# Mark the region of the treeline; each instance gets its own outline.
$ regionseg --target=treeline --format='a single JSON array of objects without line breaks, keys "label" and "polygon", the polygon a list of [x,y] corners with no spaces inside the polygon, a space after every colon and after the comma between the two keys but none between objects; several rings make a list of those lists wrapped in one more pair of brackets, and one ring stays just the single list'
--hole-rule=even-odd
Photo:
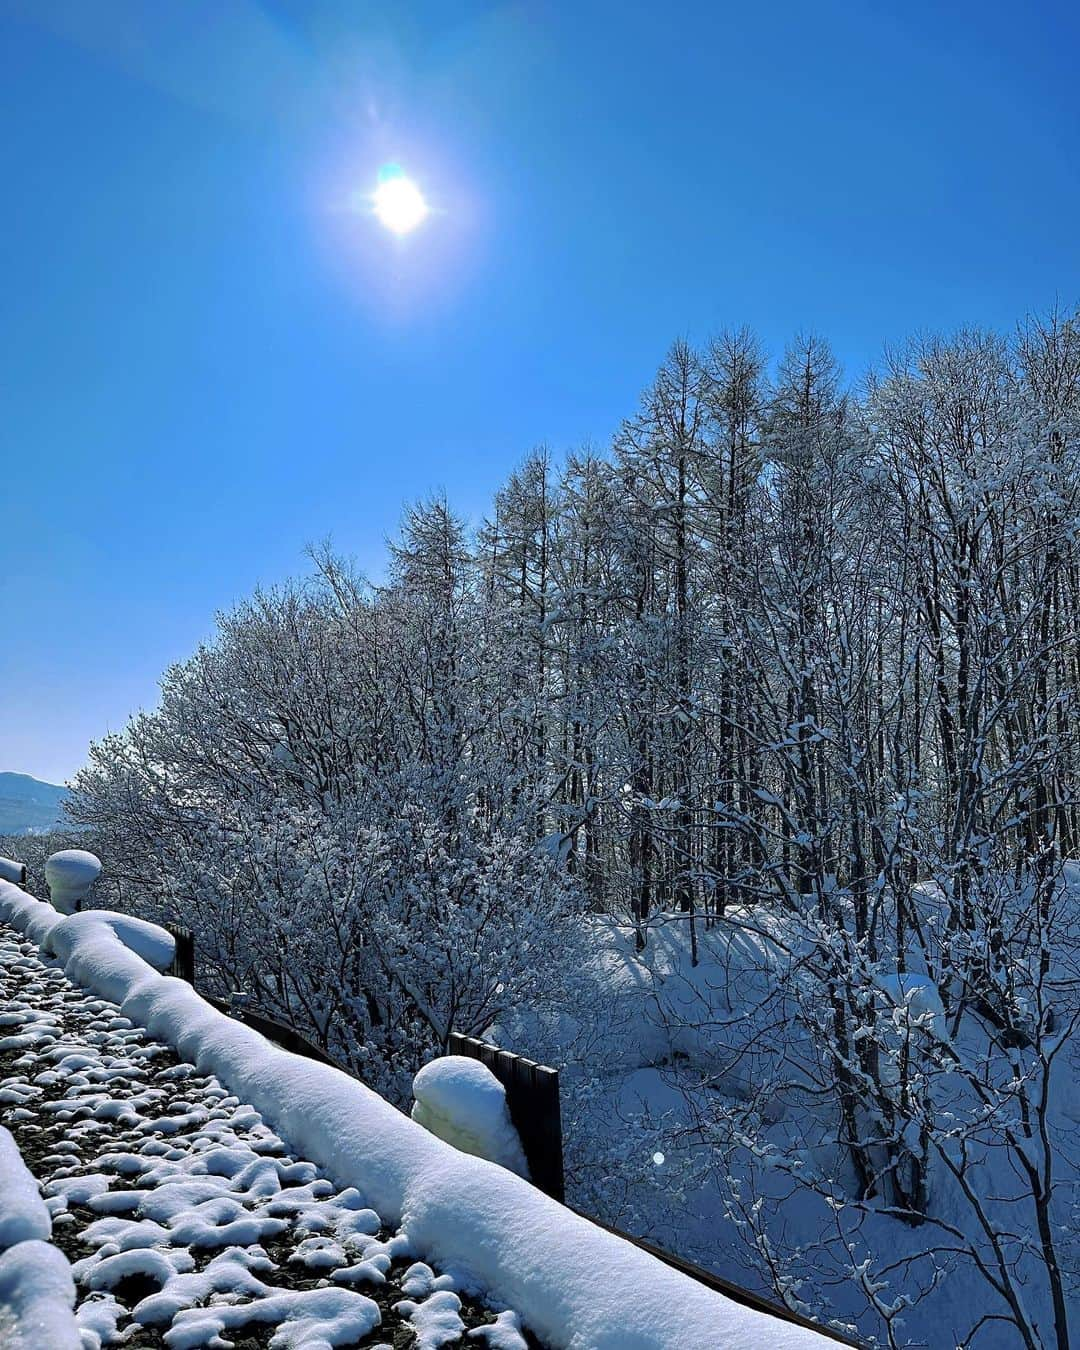
[{"label": "treeline", "polygon": [[[563,900],[576,887],[589,907],[625,915],[645,945],[651,914],[672,909],[706,925],[738,905],[815,913],[851,943],[903,957],[919,924],[910,890],[928,876],[942,880],[951,930],[972,930],[980,875],[1051,863],[1077,849],[1075,698],[1078,686],[1080,329],[1074,316],[1027,322],[1013,338],[978,332],[914,341],[852,392],[824,341],[796,340],[772,372],[750,332],[725,333],[700,351],[677,342],[606,456],[532,454],[498,493],[489,518],[473,532],[439,499],[409,509],[383,586],[369,586],[324,549],[311,580],[254,598],[221,620],[216,641],[164,677],[161,708],[97,745],[78,783],[73,815],[99,832],[113,868],[165,905],[212,904],[236,974],[249,936],[238,919],[267,886],[287,906],[328,862],[310,856],[329,824],[342,856],[358,857],[352,830],[418,817],[450,859],[507,847],[518,876],[504,901],[528,910],[535,858],[553,858]],[[428,884],[412,838],[401,848],[394,886]],[[280,840],[273,867],[253,876],[252,840]],[[335,875],[323,888],[352,895],[357,877]],[[419,1006],[428,998],[418,985],[402,995]],[[229,855],[211,883],[209,859]]]},{"label": "treeline", "polygon": [[[790,1295],[749,1185],[760,1158],[840,1210],[874,1204],[904,1226],[928,1223],[985,1278],[991,1304],[1027,1346],[1068,1344],[1063,1165],[1050,1085],[1080,1019],[1077,911],[1060,863],[1080,850],[1076,700],[1080,685],[1080,318],[1055,313],[1006,337],[979,331],[913,341],[852,389],[822,339],[797,339],[773,366],[748,331],[723,334],[699,351],[677,342],[607,454],[529,455],[473,530],[438,499],[408,509],[382,585],[370,585],[324,547],[307,580],[256,596],[219,620],[216,639],[163,677],[160,706],[94,746],[70,808],[106,861],[108,901],[194,926],[206,980],[245,991],[303,1028],[394,1099],[408,1101],[410,1074],[457,1029],[481,1035],[514,1010],[571,1012],[585,1029],[604,1023],[603,971],[588,980],[595,914],[615,915],[640,951],[664,913],[722,962],[725,935],[751,931],[770,968],[751,1005],[732,1011],[731,990],[695,991],[695,1042],[740,1071],[743,1097],[718,1094],[716,1064],[681,1071],[704,1157],[744,1178],[731,1204],[783,1297]],[[893,1337],[905,1297],[889,1305],[860,1265],[848,1272]],[[787,1109],[821,1146],[812,1154],[770,1136],[768,1122]],[[918,1275],[929,1248],[919,1244],[888,1268]],[[1010,1225],[1038,1236],[1018,1245],[1001,1226],[1007,1199]],[[1053,1331],[1028,1310],[1031,1279]],[[856,1260],[838,1226],[837,1263]]]}]

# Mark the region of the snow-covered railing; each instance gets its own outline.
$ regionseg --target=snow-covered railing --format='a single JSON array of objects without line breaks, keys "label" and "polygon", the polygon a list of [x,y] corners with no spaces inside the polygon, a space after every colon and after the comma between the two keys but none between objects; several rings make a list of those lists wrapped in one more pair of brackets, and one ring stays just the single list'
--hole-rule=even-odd
[{"label": "snow-covered railing", "polygon": [[[451,1032],[447,1052],[472,1058],[488,1067],[505,1089],[507,1107],[524,1149],[531,1183],[565,1204],[559,1081],[558,1071],[475,1038]],[[808,1319],[644,1239],[574,1209],[577,1214],[715,1292],[766,1315],[807,1327],[842,1344],[853,1344],[844,1337],[819,1328]],[[201,996],[215,1008],[248,1025],[284,1050],[351,1073],[292,1026],[244,1002],[228,1001],[204,992]],[[186,927],[164,924],[176,945],[175,956],[165,972],[195,985],[194,935]],[[469,1149],[491,1159],[494,1154]]]},{"label": "snow-covered railing", "polygon": [[5,857],[0,857],[0,880],[4,880],[21,887],[25,888],[27,881],[27,868],[25,864]]},{"label": "snow-covered railing", "polygon": [[[558,1071],[460,1032],[450,1033],[447,1053],[474,1058],[488,1067],[505,1089],[507,1106],[525,1154],[532,1183],[560,1202],[564,1201],[563,1149]],[[334,1063],[332,1058],[288,1025],[247,1005],[234,1006],[206,993],[202,994],[212,1005],[258,1030],[283,1048],[324,1063]],[[166,922],[163,926],[175,942],[175,956],[166,973],[195,984],[195,950],[192,930]]]},{"label": "snow-covered railing", "polygon": [[[558,1201],[564,1202],[564,1183],[559,1078],[557,1070],[454,1031],[449,1036],[448,1053],[476,1059],[490,1069],[505,1090],[507,1108],[524,1150],[531,1182]],[[246,1003],[233,1004],[204,992],[202,996],[213,1006],[252,1027],[279,1046],[294,1053],[349,1071],[291,1026]],[[175,941],[175,957],[166,972],[195,985],[195,950],[192,930],[166,922],[163,926]]]},{"label": "snow-covered railing", "polygon": [[416,1252],[459,1272],[519,1313],[524,1323],[556,1350],[644,1350],[798,1348],[821,1344],[829,1335],[754,1311],[714,1292],[561,1205],[507,1169],[452,1148],[343,1071],[282,1051],[249,1027],[217,1011],[183,981],[161,974],[176,954],[172,938],[158,926],[106,911],[85,911],[65,917],[8,882],[0,881],[0,917],[61,960],[68,978],[120,1005],[122,1013],[204,1072],[213,1073],[342,1186],[355,1186],[386,1222],[405,1225]]}]

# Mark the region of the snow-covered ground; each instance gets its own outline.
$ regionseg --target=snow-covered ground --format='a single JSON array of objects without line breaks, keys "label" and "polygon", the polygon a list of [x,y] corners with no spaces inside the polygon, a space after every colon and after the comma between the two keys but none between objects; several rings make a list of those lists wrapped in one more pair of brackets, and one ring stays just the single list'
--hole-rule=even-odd
[{"label": "snow-covered ground", "polygon": [[[6,1117],[24,1155],[43,1181],[54,1216],[54,1237],[73,1257],[88,1345],[113,1343],[134,1325],[141,1344],[218,1347],[268,1329],[272,1347],[483,1344],[515,1350],[532,1343],[526,1325],[544,1342],[571,1350],[655,1350],[808,1346],[819,1336],[735,1305],[569,1212],[509,1171],[451,1148],[340,1071],[291,1056],[207,1006],[187,985],[156,972],[169,958],[167,934],[138,921],[94,911],[63,919],[13,886],[0,882],[0,916],[21,930],[4,936],[0,957],[9,989],[9,1033],[0,1039]],[[39,956],[34,938],[62,960],[63,971]]]},{"label": "snow-covered ground", "polygon": [[[339,1189],[309,1161],[295,1157],[255,1110],[133,1025],[114,1004],[82,991],[10,929],[0,933],[0,980],[4,1003],[0,1041],[0,1102],[9,1130],[0,1131],[0,1248],[37,1238],[20,1287],[40,1290],[41,1240],[51,1240],[69,1257],[76,1287],[76,1313],[84,1347],[163,1344],[175,1350],[215,1344],[214,1337],[264,1334],[275,1347],[400,1343],[434,1348],[457,1341],[517,1350],[536,1344],[510,1310],[497,1313],[460,1291],[454,1277],[416,1261],[404,1230],[386,1228],[354,1188]],[[39,1350],[62,1350],[54,1329]],[[43,1202],[23,1160],[43,1183]],[[65,1298],[61,1272],[53,1308]]]},{"label": "snow-covered ground", "polygon": [[[744,915],[734,907],[727,922],[698,932],[698,963],[693,963],[686,916],[656,914],[644,953],[636,952],[631,928],[597,918],[590,931],[591,967],[582,973],[583,994],[578,1008],[555,1019],[519,1014],[498,1027],[497,1042],[559,1063],[568,1121],[568,1201],[775,1299],[778,1290],[761,1278],[767,1255],[794,1302],[846,1334],[888,1343],[882,1320],[875,1316],[854,1273],[865,1258],[884,1271],[883,1299],[912,1298],[893,1329],[899,1345],[951,1347],[961,1342],[979,1316],[1001,1310],[962,1244],[868,1206],[839,1206],[793,1182],[789,1160],[835,1163],[839,1194],[848,1183],[841,1154],[827,1134],[828,1112],[791,1088],[814,1053],[794,1003],[779,996],[799,955],[790,934],[767,916]],[[1074,1289],[1077,1252],[1076,1207],[1080,1192],[1076,1165],[1080,1095],[1075,1049],[1053,1080],[1049,1126],[1063,1145],[1055,1159],[1053,1212]],[[1031,1219],[1004,1148],[974,1142],[975,1182],[1001,1232]],[[944,1035],[939,999],[913,953],[908,962],[916,969],[882,987]],[[931,1157],[930,1190],[943,1219],[962,1235],[976,1226],[945,1169]],[[992,1053],[977,1018],[968,1018],[947,1044],[966,1063],[978,1063]],[[990,1350],[1019,1350],[1023,1343],[1016,1327],[997,1318],[983,1325],[976,1343]],[[754,1152],[724,1143],[750,1106],[760,1113]],[[941,1079],[959,1121],[969,1107],[957,1074]],[[1049,1325],[1037,1267],[1027,1279],[1027,1298]],[[760,1084],[786,1082],[786,1090],[762,1101]],[[1066,878],[1080,896],[1080,872],[1069,867]],[[761,1007],[767,1007],[766,1034],[759,1035]],[[745,1212],[760,1197],[762,1202],[749,1223]],[[849,1254],[849,1269],[829,1253]],[[1075,1006],[1075,994],[1066,992],[1062,1007]]]}]

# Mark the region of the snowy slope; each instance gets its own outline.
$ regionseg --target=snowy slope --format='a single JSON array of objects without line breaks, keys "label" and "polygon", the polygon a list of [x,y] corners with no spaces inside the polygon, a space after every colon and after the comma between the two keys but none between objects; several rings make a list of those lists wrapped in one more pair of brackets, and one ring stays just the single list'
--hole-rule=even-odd
[{"label": "snowy slope", "polygon": [[[957,1345],[981,1314],[1001,1312],[985,1280],[950,1236],[942,1242],[930,1223],[914,1226],[871,1205],[837,1205],[795,1184],[797,1170],[810,1165],[834,1174],[840,1198],[853,1190],[827,1111],[798,1085],[813,1053],[808,1030],[777,990],[801,955],[797,932],[768,916],[753,918],[732,907],[728,922],[698,932],[698,964],[692,962],[687,919],[681,915],[654,915],[645,952],[638,954],[629,927],[596,920],[591,934],[592,962],[575,1016],[549,1020],[521,1014],[498,1027],[497,1043],[543,1056],[559,1066],[570,1121],[570,1202],[774,1298],[781,1287],[793,1305],[848,1330],[881,1337],[883,1328],[856,1276],[861,1261],[886,1270],[880,1292],[885,1304],[914,1295],[915,1306],[902,1308],[893,1330],[899,1346]],[[1074,1050],[1053,1077],[1049,1128],[1062,1145],[1055,1159],[1053,1218],[1074,1284],[1079,1231],[1070,1217],[1080,1196],[1077,1161],[1080,1082]],[[1012,1160],[988,1130],[985,1141],[970,1142],[976,1182],[1001,1233],[1031,1219]],[[882,992],[945,1035],[939,994],[913,951],[906,974],[879,977]],[[969,1208],[939,1157],[930,1157],[928,1182],[936,1214],[959,1234],[980,1235]],[[982,1063],[992,1051],[978,1018],[966,1018],[956,1034],[948,1028],[949,1052],[965,1063]],[[957,1124],[979,1113],[960,1076],[944,1072],[936,1086]],[[1022,1343],[1017,1328],[998,1318],[985,1323],[977,1340],[992,1350],[1016,1350]],[[1047,1324],[1046,1293],[1035,1262],[1025,1277],[1030,1304]],[[1065,868],[1071,898],[1080,908],[1080,867]],[[746,1111],[757,1113],[752,1149],[739,1134]],[[778,1277],[775,1288],[757,1283],[767,1261]],[[784,1082],[774,1095],[754,1095],[758,1084]],[[832,1254],[845,1252],[838,1238],[851,1245],[847,1267]],[[1064,992],[1062,1010],[1075,1009],[1075,993]],[[919,900],[929,912],[934,897],[921,887]],[[777,1045],[786,1056],[777,1072]]]}]

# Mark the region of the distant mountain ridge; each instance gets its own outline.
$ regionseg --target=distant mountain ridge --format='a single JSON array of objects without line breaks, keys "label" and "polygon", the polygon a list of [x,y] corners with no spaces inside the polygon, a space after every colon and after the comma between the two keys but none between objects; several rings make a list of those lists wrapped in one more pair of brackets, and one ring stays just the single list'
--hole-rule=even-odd
[{"label": "distant mountain ridge", "polygon": [[0,835],[10,835],[43,833],[64,823],[62,807],[69,794],[67,788],[38,780],[28,775],[12,772],[0,772]]}]

